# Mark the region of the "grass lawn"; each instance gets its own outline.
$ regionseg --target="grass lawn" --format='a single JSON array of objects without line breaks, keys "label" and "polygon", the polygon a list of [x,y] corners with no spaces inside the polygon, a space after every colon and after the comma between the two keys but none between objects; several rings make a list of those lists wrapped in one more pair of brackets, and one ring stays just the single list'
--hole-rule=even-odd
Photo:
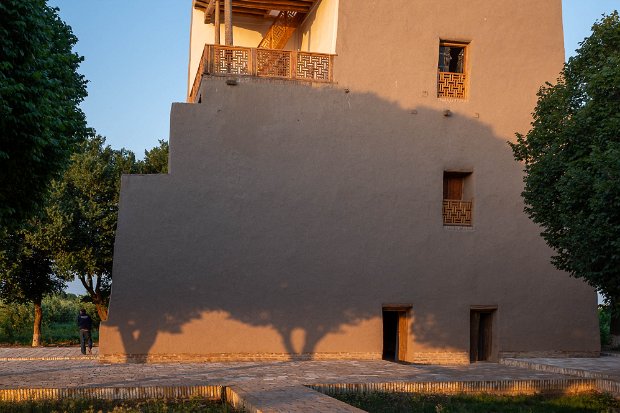
[{"label": "grass lawn", "polygon": [[366,394],[341,394],[334,397],[349,404],[372,413],[395,413],[399,412],[416,413],[560,413],[588,413],[592,412],[603,413],[613,413],[620,412],[620,401],[609,395],[596,393],[565,396],[555,396],[547,395],[525,396],[471,395],[439,395],[396,393],[370,393]]},{"label": "grass lawn", "polygon": [[239,411],[222,402],[199,399],[191,399],[193,400],[177,401],[152,400],[146,401],[116,401],[94,400],[75,400],[16,402],[0,402],[0,412],[5,413],[97,413],[210,413],[234,413]]},{"label": "grass lawn", "polygon": [[[42,344],[45,345],[63,346],[79,344],[79,331],[74,321],[73,322],[57,323],[42,326]],[[0,332],[0,345],[9,345],[29,346],[32,342],[32,329],[29,325],[26,330],[14,331],[10,338]],[[93,329],[92,334],[93,342],[97,343],[99,338],[97,330]]]}]

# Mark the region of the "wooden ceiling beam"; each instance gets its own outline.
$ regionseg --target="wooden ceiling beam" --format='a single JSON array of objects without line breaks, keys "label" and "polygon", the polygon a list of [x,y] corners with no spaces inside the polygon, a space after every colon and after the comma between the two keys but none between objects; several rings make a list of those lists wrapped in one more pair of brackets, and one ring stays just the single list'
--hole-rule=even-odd
[{"label": "wooden ceiling beam", "polygon": [[[233,7],[239,7],[251,10],[252,9],[268,11],[272,10],[289,11],[294,11],[303,13],[307,13],[317,0],[233,0]],[[214,8],[214,0],[194,0],[194,7],[201,10],[205,11],[209,17],[213,14]]]},{"label": "wooden ceiling beam", "polygon": [[[270,11],[274,10],[281,11],[288,11],[306,14],[314,7],[319,0],[232,0],[232,13],[245,16],[264,17],[268,17]],[[194,0],[193,4],[195,8],[204,12],[204,19],[205,23],[211,23],[214,17],[215,5],[215,0]],[[224,11],[224,1],[220,1],[220,12]]]},{"label": "wooden ceiling beam", "polygon": [[254,3],[250,1],[241,1],[233,1],[233,5],[235,6],[268,11],[273,10],[290,11],[294,11],[303,13],[307,13],[311,7],[308,6],[286,5],[275,5],[270,3],[260,4]]}]

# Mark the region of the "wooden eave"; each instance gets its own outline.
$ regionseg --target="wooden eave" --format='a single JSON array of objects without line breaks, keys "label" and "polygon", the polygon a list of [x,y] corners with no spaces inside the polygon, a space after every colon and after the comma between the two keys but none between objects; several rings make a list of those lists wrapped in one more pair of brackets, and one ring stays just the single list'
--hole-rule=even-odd
[{"label": "wooden eave", "polygon": [[[307,14],[319,0],[232,0],[232,8],[233,14],[260,17],[269,17],[269,13],[273,10],[282,11],[292,11],[300,13]],[[210,22],[214,11],[214,0],[194,0],[193,7],[205,12],[205,22]],[[223,11],[224,1],[222,0],[220,4],[221,11]]]}]

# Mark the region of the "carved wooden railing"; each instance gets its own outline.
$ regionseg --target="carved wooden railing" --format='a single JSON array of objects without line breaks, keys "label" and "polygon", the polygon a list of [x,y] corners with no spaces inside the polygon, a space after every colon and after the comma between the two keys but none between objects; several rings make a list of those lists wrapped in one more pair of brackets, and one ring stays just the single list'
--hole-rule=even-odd
[{"label": "carved wooden railing", "polygon": [[438,97],[461,99],[466,99],[466,73],[438,72]]},{"label": "carved wooden railing", "polygon": [[443,224],[446,226],[472,226],[472,201],[450,200],[443,200]]},{"label": "carved wooden railing", "polygon": [[207,48],[204,48],[199,64],[197,72],[190,93],[188,97],[188,102],[196,102],[197,95],[202,77],[202,73],[204,73],[205,69],[205,65],[207,60],[206,53],[208,52]]},{"label": "carved wooden railing", "polygon": [[317,82],[333,82],[333,69],[334,55],[318,53],[264,49],[217,45],[205,45],[199,66],[188,100],[190,102],[195,102],[197,97],[200,84],[203,75],[242,76],[249,76]]}]

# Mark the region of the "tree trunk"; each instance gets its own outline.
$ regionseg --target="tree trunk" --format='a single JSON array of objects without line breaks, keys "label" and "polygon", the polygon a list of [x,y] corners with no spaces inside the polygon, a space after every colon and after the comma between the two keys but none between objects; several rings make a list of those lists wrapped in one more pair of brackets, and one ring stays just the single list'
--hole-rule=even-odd
[{"label": "tree trunk", "polygon": [[34,306],[34,325],[33,332],[32,347],[36,347],[41,346],[41,335],[42,315],[42,311],[41,298],[33,302]]},{"label": "tree trunk", "polygon": [[[100,289],[101,275],[95,276],[89,275],[87,276],[80,276],[79,278],[96,307],[99,317],[101,321],[106,321],[108,317],[108,311],[106,301],[102,296]],[[93,285],[93,277],[96,277],[96,285]]]},{"label": "tree trunk", "polygon": [[95,302],[96,307],[99,317],[102,321],[106,321],[108,317],[108,311],[107,306],[103,303],[99,302]]}]

